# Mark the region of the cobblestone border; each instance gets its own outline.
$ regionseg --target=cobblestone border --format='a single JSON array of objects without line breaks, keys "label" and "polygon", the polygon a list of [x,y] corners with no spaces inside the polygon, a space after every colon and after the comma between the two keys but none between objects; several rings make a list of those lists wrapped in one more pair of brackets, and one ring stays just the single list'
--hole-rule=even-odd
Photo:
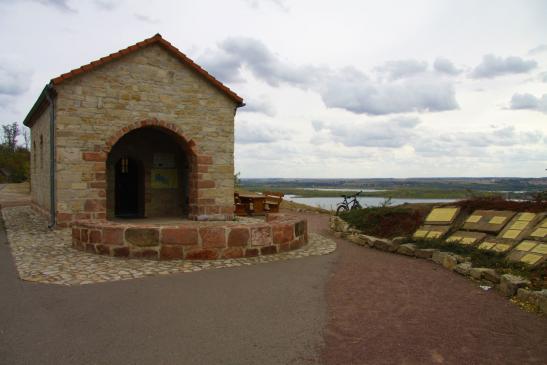
[{"label": "cobblestone border", "polygon": [[509,274],[500,275],[494,269],[488,268],[473,268],[469,258],[449,252],[445,252],[437,249],[423,249],[417,248],[413,243],[405,243],[407,237],[400,237],[392,239],[384,239],[366,235],[355,229],[351,228],[347,222],[336,216],[332,216],[330,220],[330,227],[336,236],[346,239],[358,245],[373,248],[384,251],[416,258],[426,259],[434,262],[449,270],[474,280],[487,282],[489,287],[494,287],[505,296],[513,301],[517,300],[531,305],[542,314],[547,314],[547,288],[540,291],[534,291],[526,288],[530,283],[528,280],[521,277]]},{"label": "cobblestone border", "polygon": [[47,229],[46,220],[27,206],[2,209],[1,213],[4,219],[8,238],[16,266],[21,279],[35,282],[65,285],[80,285],[140,278],[148,276],[165,275],[176,273],[185,273],[229,267],[236,267],[329,254],[336,249],[336,242],[316,234],[309,234],[309,244],[299,249],[283,253],[247,258],[211,260],[181,260],[161,261],[125,258],[118,258],[88,253],[76,250],[71,247],[71,233],[70,229],[56,230]]}]

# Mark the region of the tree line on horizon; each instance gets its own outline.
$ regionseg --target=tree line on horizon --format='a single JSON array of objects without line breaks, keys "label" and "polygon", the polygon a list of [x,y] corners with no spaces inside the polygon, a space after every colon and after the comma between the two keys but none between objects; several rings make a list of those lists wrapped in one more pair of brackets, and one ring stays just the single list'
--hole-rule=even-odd
[{"label": "tree line on horizon", "polygon": [[[16,183],[23,182],[29,179],[30,161],[30,137],[27,129],[21,130],[16,122],[2,126],[2,137],[0,145],[0,183]],[[19,135],[23,137],[23,145],[17,144]]]}]

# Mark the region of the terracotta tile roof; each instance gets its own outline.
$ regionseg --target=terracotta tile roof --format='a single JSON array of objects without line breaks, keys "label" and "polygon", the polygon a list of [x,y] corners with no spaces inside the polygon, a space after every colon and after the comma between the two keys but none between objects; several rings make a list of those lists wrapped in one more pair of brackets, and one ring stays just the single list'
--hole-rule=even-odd
[{"label": "terracotta tile roof", "polygon": [[104,57],[63,74],[51,80],[52,85],[57,85],[70,78],[90,71],[104,64],[122,57],[126,55],[153,44],[157,44],[163,47],[182,62],[191,68],[202,76],[221,91],[223,92],[240,106],[243,106],[243,99],[219,81],[181,52],[169,42],[162,38],[160,34],[157,34],[152,37],[144,40],[133,45]]}]

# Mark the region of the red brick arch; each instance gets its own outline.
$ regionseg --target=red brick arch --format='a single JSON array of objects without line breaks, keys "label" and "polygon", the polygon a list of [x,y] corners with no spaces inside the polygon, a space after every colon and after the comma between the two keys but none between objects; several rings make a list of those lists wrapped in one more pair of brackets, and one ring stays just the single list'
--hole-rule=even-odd
[{"label": "red brick arch", "polygon": [[102,151],[108,154],[114,145],[125,135],[131,131],[141,128],[148,127],[154,127],[160,129],[164,129],[174,134],[179,138],[183,140],[187,145],[187,147],[192,154],[197,157],[200,156],[198,149],[195,142],[191,139],[185,136],[181,129],[176,126],[175,124],[166,122],[153,118],[134,123],[124,127],[120,129],[107,140]]},{"label": "red brick arch", "polygon": [[216,184],[213,180],[203,180],[203,174],[208,172],[209,168],[213,163],[212,156],[202,154],[194,141],[186,136],[175,124],[158,120],[154,118],[141,121],[130,124],[120,129],[109,138],[108,138],[103,146],[95,146],[94,151],[83,151],[83,160],[93,164],[91,168],[94,173],[94,181],[88,182],[88,188],[93,189],[98,196],[85,200],[84,209],[79,218],[75,215],[71,215],[70,220],[91,218],[94,219],[106,219],[107,207],[106,199],[107,193],[106,165],[108,156],[114,145],[124,136],[131,131],[142,128],[155,128],[163,130],[179,139],[189,155],[191,162],[189,209],[190,218],[196,217],[198,214],[211,213],[219,213],[214,206],[214,202],[208,201],[211,199],[198,199],[198,189],[207,188],[215,188]]}]

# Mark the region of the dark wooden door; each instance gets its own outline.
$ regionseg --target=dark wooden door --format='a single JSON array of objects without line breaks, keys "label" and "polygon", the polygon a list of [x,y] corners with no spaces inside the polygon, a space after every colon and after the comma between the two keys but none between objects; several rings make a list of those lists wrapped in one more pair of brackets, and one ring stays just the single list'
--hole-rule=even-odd
[{"label": "dark wooden door", "polygon": [[141,188],[142,184],[140,180],[142,179],[142,173],[138,162],[133,159],[127,157],[123,157],[116,163],[115,186],[115,215],[118,217],[123,217],[132,218],[141,216],[140,212]]}]

